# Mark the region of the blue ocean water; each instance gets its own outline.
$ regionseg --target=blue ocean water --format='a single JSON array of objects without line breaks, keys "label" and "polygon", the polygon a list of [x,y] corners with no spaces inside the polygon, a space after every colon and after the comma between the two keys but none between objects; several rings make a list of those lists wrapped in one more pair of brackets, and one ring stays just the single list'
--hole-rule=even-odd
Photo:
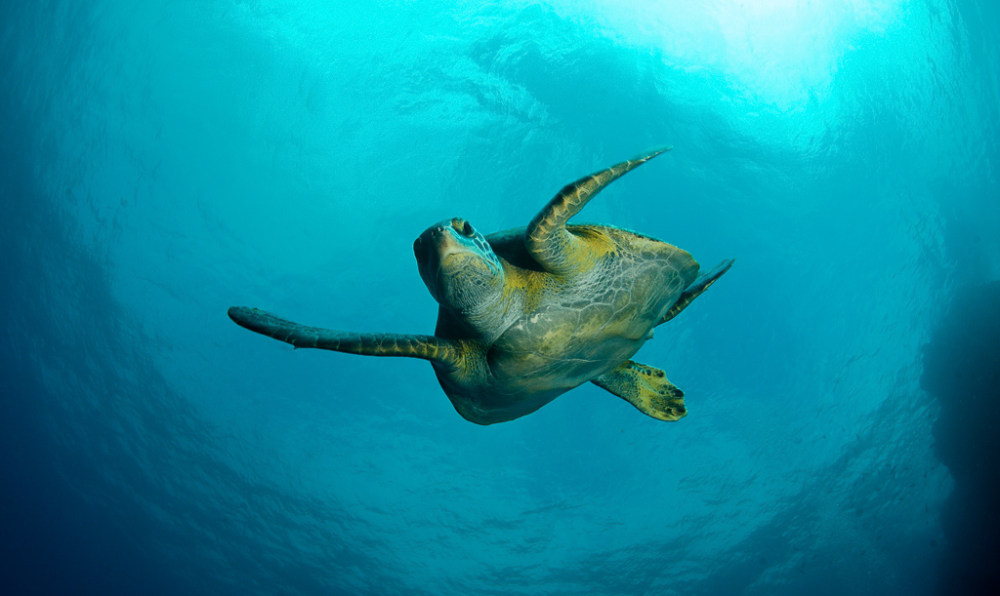
[{"label": "blue ocean water", "polygon": [[[908,595],[998,593],[997,467],[994,459],[1000,340],[1000,6],[989,0],[793,0],[469,2],[335,2],[242,0],[50,1],[0,4],[0,585],[10,594],[269,594]],[[735,256],[736,266],[642,349],[636,359],[661,368],[686,394],[689,416],[674,424],[654,421],[595,386],[579,387],[525,418],[486,427],[469,424],[455,413],[425,362],[300,350],[248,333],[225,317],[229,305],[255,305],[306,323],[356,331],[433,332],[437,307],[418,277],[410,244],[430,223],[460,215],[487,232],[525,225],[565,183],[662,143],[675,149],[614,183],[579,218],[634,229],[687,249],[706,267]]]}]

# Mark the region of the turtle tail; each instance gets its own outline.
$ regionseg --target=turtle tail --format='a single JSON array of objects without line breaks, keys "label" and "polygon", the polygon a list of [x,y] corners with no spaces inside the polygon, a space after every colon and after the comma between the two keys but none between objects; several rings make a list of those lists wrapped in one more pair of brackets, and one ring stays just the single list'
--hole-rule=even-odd
[{"label": "turtle tail", "polygon": [[683,292],[674,304],[657,324],[657,326],[667,322],[675,317],[688,306],[692,303],[691,302],[705,291],[730,269],[736,259],[727,259],[721,262],[708,272],[702,275]]}]

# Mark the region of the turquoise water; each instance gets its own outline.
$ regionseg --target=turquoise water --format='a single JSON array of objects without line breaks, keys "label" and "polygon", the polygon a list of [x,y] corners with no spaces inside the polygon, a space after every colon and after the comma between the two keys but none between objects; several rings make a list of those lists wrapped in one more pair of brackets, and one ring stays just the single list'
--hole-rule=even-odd
[{"label": "turquoise water", "polygon": [[[944,403],[922,387],[923,353],[959,293],[1000,277],[1000,11],[988,0],[925,0],[474,2],[107,1],[6,3],[0,9],[0,288],[0,473],[0,581],[20,594],[845,594],[910,595],[961,593],[961,581],[996,587],[996,538],[973,548],[948,520],[983,521],[952,498],[964,477],[934,446],[968,431],[935,425]],[[297,350],[238,328],[225,315],[229,305],[255,305],[302,322],[353,331],[433,332],[437,308],[417,274],[411,243],[430,223],[460,215],[487,232],[525,225],[564,183],[663,143],[675,149],[613,184],[579,218],[634,229],[687,249],[706,267],[735,256],[736,266],[641,350],[636,359],[663,369],[686,394],[689,416],[674,424],[654,421],[594,386],[579,387],[528,417],[485,428],[456,415],[426,362]],[[960,341],[944,355],[967,361]],[[975,465],[989,450],[962,456]]]}]

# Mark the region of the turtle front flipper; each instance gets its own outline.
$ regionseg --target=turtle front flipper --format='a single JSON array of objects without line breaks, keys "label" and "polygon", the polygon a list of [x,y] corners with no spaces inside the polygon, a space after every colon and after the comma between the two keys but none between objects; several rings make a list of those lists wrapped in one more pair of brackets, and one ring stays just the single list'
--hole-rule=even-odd
[{"label": "turtle front flipper", "polygon": [[642,412],[656,419],[666,421],[675,421],[685,416],[687,412],[683,398],[684,392],[667,380],[664,371],[629,360],[614,370],[592,380],[593,383],[626,400]]},{"label": "turtle front flipper", "polygon": [[662,153],[669,151],[671,147],[663,147],[648,152],[581,179],[564,187],[535,217],[528,226],[525,235],[526,249],[537,262],[549,272],[557,274],[567,274],[577,271],[586,262],[587,246],[585,241],[576,237],[566,229],[566,223],[606,186],[626,173]]},{"label": "turtle front flipper", "polygon": [[231,307],[228,311],[229,317],[240,326],[255,332],[290,344],[297,348],[316,348],[362,355],[408,357],[429,360],[450,370],[456,369],[460,361],[460,346],[452,341],[433,336],[380,333],[353,333],[306,326],[289,321],[259,309],[246,307]]},{"label": "turtle front flipper", "polygon": [[730,269],[734,262],[734,259],[728,259],[723,261],[711,270],[701,276],[683,292],[674,304],[657,324],[657,326],[665,323],[675,317],[689,305],[696,298],[705,291],[717,280]]}]

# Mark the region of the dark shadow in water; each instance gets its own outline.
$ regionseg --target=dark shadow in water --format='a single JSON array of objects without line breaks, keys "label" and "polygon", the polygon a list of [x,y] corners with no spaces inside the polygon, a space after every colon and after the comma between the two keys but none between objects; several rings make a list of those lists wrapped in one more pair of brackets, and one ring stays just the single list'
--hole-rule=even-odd
[{"label": "dark shadow in water", "polygon": [[[117,512],[79,497],[72,476],[63,473],[67,462],[59,462],[45,415],[48,389],[38,376],[30,345],[36,344],[40,336],[25,337],[24,329],[47,336],[55,324],[43,296],[42,279],[60,272],[41,269],[51,262],[63,262],[67,270],[80,263],[77,252],[59,237],[55,214],[43,206],[31,180],[32,165],[25,156],[30,155],[28,128],[22,113],[15,112],[5,101],[0,106],[0,207],[0,222],[4,229],[0,236],[0,583],[3,593],[25,595],[72,594],[183,594],[173,574],[150,556],[130,529],[123,526]],[[78,478],[86,482],[87,469],[77,470]]]},{"label": "dark shadow in water", "polygon": [[947,316],[924,349],[924,369],[921,386],[940,401],[941,413],[933,428],[938,458],[950,469],[955,482],[955,489],[946,502],[942,518],[944,532],[952,547],[943,593],[970,595],[1000,595],[1000,464],[996,455],[1000,452],[1000,431],[996,428],[1000,410],[1000,280],[962,291],[954,301]]},{"label": "dark shadow in water", "polygon": [[[57,144],[45,82],[34,79],[31,64],[17,68],[11,41],[0,32],[0,77],[15,93],[0,93],[0,478],[0,592],[19,595],[212,594],[380,594],[382,562],[341,539],[344,526],[371,536],[352,516],[319,499],[294,495],[252,474],[252,449],[203,423],[189,400],[173,391],[150,355],[160,346],[141,331],[133,316],[113,298],[107,269],[78,242],[59,208],[68,196],[51,196],[38,181],[41,172],[59,172]],[[343,569],[354,570],[363,578],[353,591],[338,590],[334,585]],[[52,186],[66,193],[72,180],[54,180]],[[229,465],[243,454],[242,466]],[[0,5],[0,24],[8,16]]]}]

